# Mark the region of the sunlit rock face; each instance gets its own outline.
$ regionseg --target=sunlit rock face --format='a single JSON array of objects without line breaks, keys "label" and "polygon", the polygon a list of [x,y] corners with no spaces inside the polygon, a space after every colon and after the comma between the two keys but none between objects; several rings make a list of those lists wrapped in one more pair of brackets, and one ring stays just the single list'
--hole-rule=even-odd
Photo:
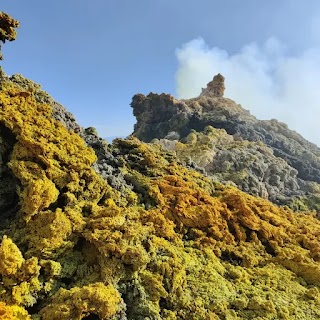
[{"label": "sunlit rock face", "polygon": [[225,78],[219,73],[218,75],[214,76],[213,80],[208,83],[206,88],[202,88],[202,92],[201,92],[200,96],[215,97],[223,97],[225,89],[225,85],[224,84]]},{"label": "sunlit rock face", "polygon": [[[157,138],[166,149],[175,150],[174,140],[187,146],[183,152],[179,146],[176,151],[178,157],[183,154],[182,160],[186,163],[187,157],[201,170],[221,181],[234,183],[242,190],[268,199],[278,204],[291,204],[296,207],[304,207],[305,196],[316,195],[316,199],[312,200],[315,209],[319,208],[320,203],[318,199],[320,176],[320,149],[315,145],[309,142],[296,132],[289,129],[286,124],[273,119],[269,121],[256,119],[250,112],[232,100],[223,97],[224,89],[224,77],[218,73],[202,92],[200,96],[192,99],[178,100],[171,95],[150,93],[146,96],[139,94],[134,96],[131,105],[137,120],[134,130],[134,135],[143,141],[149,142]],[[189,135],[193,132],[206,134],[206,127],[211,127],[215,129],[218,136],[228,134],[230,143],[224,144],[216,138],[208,137],[200,138],[196,142],[190,143]],[[203,153],[209,153],[211,157],[207,157],[206,164],[202,164]],[[201,147],[207,150],[202,152]],[[219,134],[219,130],[224,133]]]},{"label": "sunlit rock face", "polygon": [[[289,190],[299,192],[304,190],[297,171],[261,140],[247,141],[240,129],[232,135],[225,129],[206,126],[199,130],[190,129],[189,117],[196,108],[199,118],[198,126],[218,109],[219,123],[237,118],[252,126],[259,121],[233,102],[222,97],[200,97],[192,101],[179,101],[168,95],[136,96],[136,113],[140,123],[136,128],[151,135],[149,124],[161,131],[161,139],[156,139],[151,143],[144,143],[134,137],[114,140],[112,146],[100,138],[94,128],[81,129],[71,114],[26,78],[3,77],[0,92],[0,172],[9,182],[5,197],[1,197],[0,260],[0,320],[68,320],[73,319],[126,320],[155,319],[160,320],[195,319],[320,319],[320,224],[315,211],[307,210],[314,202],[303,201],[305,212],[296,212],[286,207],[280,207],[261,197],[271,198],[273,187],[279,190],[278,194],[290,197]],[[154,121],[153,108],[158,112],[158,123]],[[259,198],[248,194],[259,192]],[[248,188],[248,192],[241,191],[236,185],[243,189]],[[180,122],[187,126],[185,132]],[[144,126],[141,121],[148,117]],[[227,185],[218,181],[229,181]],[[13,207],[13,212],[5,211]]]}]

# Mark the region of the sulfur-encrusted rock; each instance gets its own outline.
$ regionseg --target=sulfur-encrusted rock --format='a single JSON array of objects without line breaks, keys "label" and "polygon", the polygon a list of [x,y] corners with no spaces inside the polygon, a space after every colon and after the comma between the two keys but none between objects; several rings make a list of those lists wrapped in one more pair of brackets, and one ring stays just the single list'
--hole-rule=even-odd
[{"label": "sulfur-encrusted rock", "polygon": [[132,185],[126,182],[122,173],[120,169],[122,165],[122,161],[118,159],[113,155],[112,150],[110,146],[107,141],[99,137],[97,131],[93,128],[87,128],[83,131],[82,135],[87,145],[92,148],[95,152],[97,157],[97,161],[93,165],[93,167],[97,173],[99,173],[112,187],[121,192],[124,197],[130,198],[131,191],[132,189]]},{"label": "sulfur-encrusted rock", "polygon": [[[49,105],[52,109],[52,114],[53,118],[65,126],[69,131],[74,132],[84,139],[87,145],[95,151],[97,158],[96,162],[93,164],[93,168],[113,187],[121,192],[126,197],[131,193],[132,186],[127,184],[123,177],[123,176],[119,169],[120,163],[117,162],[112,154],[108,145],[107,141],[99,137],[95,129],[91,127],[85,129],[80,126],[73,115],[63,106],[54,100],[48,93],[44,91],[40,85],[18,74],[8,77],[2,70],[3,78],[4,80],[9,81],[17,85],[28,94],[32,94],[35,99],[38,103],[44,103]],[[11,196],[15,196],[16,183],[13,177],[7,182],[4,177],[4,185],[6,189],[14,183],[14,186],[9,190],[14,190],[9,192]],[[3,200],[4,202],[6,198],[4,195]],[[13,209],[12,204],[9,208]]]},{"label": "sulfur-encrusted rock", "polygon": [[[19,204],[14,215],[9,215],[1,230],[0,258],[0,319],[99,319],[103,320],[182,319],[200,320],[211,319],[320,319],[320,224],[315,212],[294,212],[286,207],[279,207],[262,198],[251,196],[233,186],[225,186],[205,176],[200,172],[186,168],[176,156],[177,150],[181,150],[181,159],[187,155],[186,149],[195,150],[198,146],[203,151],[197,161],[204,168],[215,161],[241,163],[241,156],[248,161],[251,152],[258,160],[262,150],[266,156],[259,171],[262,175],[274,160],[271,150],[256,142],[241,141],[223,131],[208,127],[204,133],[192,132],[180,141],[166,140],[178,147],[173,151],[166,151],[160,145],[143,143],[134,137],[115,140],[112,145],[106,144],[93,128],[88,128],[80,135],[55,118],[51,103],[41,102],[41,94],[35,90],[27,90],[13,80],[6,79],[1,82],[0,99],[0,122],[5,129],[1,131],[3,150],[2,155],[9,155],[3,163],[17,182],[16,194]],[[104,162],[111,167],[110,175],[118,176],[118,182],[101,178],[105,171],[91,168]],[[216,147],[213,154],[212,144],[229,147],[230,154]],[[295,181],[295,170],[284,181]],[[248,172],[257,169],[252,161],[248,167]],[[227,175],[237,174],[237,170],[230,167]],[[286,174],[289,167],[282,159],[283,168]],[[177,134],[170,133],[167,137],[176,138]],[[281,174],[277,171],[269,178]]]},{"label": "sulfur-encrusted rock", "polygon": [[213,80],[208,83],[206,88],[202,88],[202,92],[201,92],[200,96],[217,97],[223,97],[225,89],[224,81],[225,79],[220,73],[215,76],[214,76]]},{"label": "sulfur-encrusted rock", "polygon": [[[135,113],[139,120],[135,131],[152,137],[157,131],[160,138],[149,145],[132,136],[127,139],[116,139],[111,146],[100,138],[94,128],[82,129],[68,111],[56,103],[37,85],[20,76],[8,77],[1,72],[0,81],[0,174],[3,181],[0,185],[0,320],[60,319],[138,320],[301,319],[320,319],[320,222],[315,211],[307,211],[309,198],[298,200],[306,205],[305,212],[295,212],[287,207],[279,207],[264,199],[250,195],[233,186],[222,184],[205,175],[209,172],[220,181],[235,183],[244,189],[268,197],[285,196],[290,187],[292,192],[304,191],[303,182],[315,198],[317,184],[299,179],[301,173],[275,154],[275,147],[270,148],[260,141],[246,139],[242,125],[258,130],[257,120],[226,99],[204,95],[193,101],[178,101],[167,95],[150,95],[149,103],[142,94],[135,97]],[[272,128],[264,127],[267,133],[277,128],[277,137],[293,135],[294,143],[298,139],[282,125],[275,123]],[[227,130],[201,125],[214,120],[213,113],[218,124],[233,121]],[[316,149],[302,157],[307,164],[317,163]],[[234,135],[227,131],[238,127]],[[158,122],[154,121],[158,111]]]},{"label": "sulfur-encrusted rock", "polygon": [[80,134],[83,130],[79,124],[76,121],[73,115],[64,107],[60,104],[53,100],[53,98],[46,92],[42,89],[41,85],[34,82],[26,78],[20,74],[16,74],[9,77],[5,75],[7,79],[17,85],[28,93],[32,93],[37,102],[47,104],[51,106],[53,111],[53,117],[64,125],[68,130],[73,131]]},{"label": "sulfur-encrusted rock", "polygon": [[[216,80],[212,81],[199,97],[187,100],[178,100],[169,95],[151,93],[147,96],[139,94],[134,96],[131,104],[133,112],[137,119],[133,135],[144,141],[149,142],[157,138],[167,149],[175,150],[174,142],[167,142],[171,132],[175,132],[176,140],[185,143],[187,139],[192,139],[192,132],[204,132],[205,128],[209,126],[219,129],[224,129],[228,135],[232,136],[234,141],[234,147],[227,150],[214,139],[206,145],[206,150],[209,149],[215,155],[210,157],[212,165],[208,167],[208,174],[218,174],[217,178],[222,181],[230,180],[234,182],[245,191],[268,198],[273,201],[284,204],[298,200],[303,197],[316,194],[313,208],[319,207],[320,159],[320,149],[315,145],[309,142],[296,132],[289,129],[285,124],[273,119],[269,121],[259,120],[233,101],[215,93],[214,86],[219,80],[222,88],[223,80],[222,76],[216,76]],[[191,160],[201,168],[201,162],[204,155],[199,149],[203,142],[197,142],[199,150],[191,155]],[[252,147],[260,143],[270,149],[265,156],[261,148]],[[240,140],[252,142],[241,144],[249,147],[246,152],[244,147],[239,149],[236,145],[241,145]],[[249,159],[255,156],[251,152],[257,157],[255,163]],[[228,167],[224,166],[224,162],[229,163]],[[270,178],[270,173],[275,177]],[[214,152],[218,148],[220,152]]]},{"label": "sulfur-encrusted rock", "polygon": [[[0,40],[3,44],[7,41],[12,41],[16,39],[17,34],[15,29],[20,27],[19,26],[19,21],[16,20],[10,16],[6,13],[1,11],[0,14]],[[3,59],[1,51],[0,52],[0,60],[2,60]],[[1,49],[1,45],[0,43],[0,47]]]},{"label": "sulfur-encrusted rock", "polygon": [[154,139],[152,143],[159,144],[168,150],[174,151],[178,158],[182,161],[184,165],[205,173],[211,176],[218,181],[225,183],[232,183],[247,193],[265,198],[277,204],[285,204],[290,205],[293,199],[300,198],[312,192],[316,193],[315,183],[304,181],[297,177],[298,172],[285,161],[274,155],[272,149],[260,142],[252,142],[245,140],[239,140],[237,137],[227,134],[224,129],[217,129],[209,126],[202,132],[197,132],[193,130],[186,138],[180,141],[176,140],[158,139]]}]

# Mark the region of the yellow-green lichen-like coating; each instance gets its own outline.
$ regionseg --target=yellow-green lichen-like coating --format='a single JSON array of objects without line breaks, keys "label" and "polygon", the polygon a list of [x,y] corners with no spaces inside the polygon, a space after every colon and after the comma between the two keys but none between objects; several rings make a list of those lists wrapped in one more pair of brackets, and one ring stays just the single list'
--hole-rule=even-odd
[{"label": "yellow-green lichen-like coating", "polygon": [[117,290],[110,285],[106,286],[102,283],[96,283],[80,288],[74,288],[70,290],[60,289],[53,298],[51,304],[43,309],[40,314],[41,314],[43,320],[67,320],[71,319],[76,320],[80,320],[89,315],[95,315],[104,320],[113,318],[119,310],[119,306],[121,299]]},{"label": "yellow-green lichen-like coating", "polygon": [[[19,27],[19,22],[6,13],[1,11],[0,14],[0,40],[3,44],[7,41],[12,41],[16,39],[17,34],[15,29]],[[2,60],[3,59],[2,54],[0,51],[0,60]]]},{"label": "yellow-green lichen-like coating", "polygon": [[0,320],[31,320],[31,318],[27,311],[24,308],[16,306],[17,305],[8,305],[5,303],[0,301]]},{"label": "yellow-green lichen-like coating", "polygon": [[264,199],[248,195],[236,188],[219,184],[197,172],[183,167],[172,153],[164,152],[160,146],[143,143],[134,138],[116,140],[110,148],[127,183],[132,184],[131,199],[125,199],[92,169],[96,156],[80,137],[53,119],[51,107],[36,101],[33,91],[27,91],[10,81],[4,81],[0,93],[0,123],[14,135],[15,142],[7,164],[19,182],[18,189],[20,207],[7,225],[1,226],[0,263],[0,319],[82,319],[88,317],[103,319],[163,319],[167,320],[250,319],[320,319],[320,224],[314,213],[297,213],[287,208],[281,208]]},{"label": "yellow-green lichen-like coating", "polygon": [[8,276],[15,275],[21,267],[24,261],[24,259],[20,251],[17,246],[13,243],[11,239],[4,236],[1,243],[0,248],[0,274],[3,276]]}]

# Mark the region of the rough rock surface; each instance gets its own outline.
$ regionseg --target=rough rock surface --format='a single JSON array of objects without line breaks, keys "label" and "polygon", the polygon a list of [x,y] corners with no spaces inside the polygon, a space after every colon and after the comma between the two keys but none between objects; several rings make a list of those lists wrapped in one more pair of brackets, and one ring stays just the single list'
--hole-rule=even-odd
[{"label": "rough rock surface", "polygon": [[206,96],[211,97],[209,96],[216,97],[223,97],[225,89],[224,80],[226,79],[219,73],[218,75],[214,76],[213,80],[208,83],[206,88],[202,88],[202,92],[201,92],[200,96]]},{"label": "rough rock surface", "polygon": [[[250,194],[262,197],[280,205],[291,205],[296,206],[297,202],[292,199],[302,199],[310,194],[319,196],[319,186],[316,182],[305,181],[297,177],[298,172],[285,161],[274,155],[272,149],[261,142],[252,142],[245,140],[238,140],[237,137],[227,134],[224,129],[216,129],[209,126],[202,132],[197,132],[193,130],[187,137],[181,140],[155,139],[151,142],[159,144],[166,150],[174,151],[177,157],[185,166],[193,168],[210,176],[223,183],[232,183],[237,186],[242,190]],[[318,210],[319,200],[313,208]]]},{"label": "rough rock surface", "polygon": [[17,34],[15,29],[20,27],[19,26],[19,22],[7,14],[1,11],[0,14],[0,60],[4,59],[3,58],[1,51],[1,42],[4,43],[7,41],[12,41],[16,39]]},{"label": "rough rock surface", "polygon": [[86,143],[90,147],[96,152],[97,159],[93,166],[97,173],[101,175],[111,186],[121,192],[125,196],[131,193],[132,185],[127,184],[120,170],[121,164],[114,156],[111,151],[107,141],[99,137],[95,129],[91,127],[85,129],[80,126],[73,115],[63,106],[54,100],[48,93],[44,91],[40,85],[26,78],[19,74],[9,77],[1,70],[2,77],[3,81],[8,81],[13,83],[23,90],[25,90],[28,94],[32,94],[37,102],[47,104],[52,108],[52,114],[53,118],[65,126],[69,131],[77,133]]},{"label": "rough rock surface", "polygon": [[60,104],[53,100],[51,96],[46,92],[42,89],[41,85],[38,84],[30,80],[19,74],[16,74],[8,78],[2,71],[4,78],[14,83],[23,89],[27,92],[33,94],[37,102],[42,103],[49,104],[52,108],[54,118],[62,123],[68,130],[73,131],[77,133],[82,133],[83,129],[77,122],[73,115],[64,107]]},{"label": "rough rock surface", "polygon": [[99,137],[97,132],[94,127],[89,127],[84,130],[82,136],[88,146],[92,148],[95,152],[97,157],[97,161],[93,165],[93,167],[97,173],[109,183],[112,187],[121,192],[124,197],[131,193],[132,185],[127,183],[121,170],[122,163],[121,159],[117,159],[116,155],[107,141]]},{"label": "rough rock surface", "polygon": [[[260,142],[272,150],[272,167],[275,168],[280,164],[277,177],[272,179],[267,183],[278,187],[267,190],[254,187],[252,193],[264,196],[268,193],[273,201],[277,198],[277,188],[280,188],[279,198],[287,202],[289,196],[293,199],[307,193],[311,193],[308,182],[320,183],[320,149],[315,145],[309,142],[296,132],[289,129],[286,124],[273,120],[258,120],[247,111],[230,99],[217,97],[216,88],[212,86],[213,80],[199,97],[187,100],[178,100],[170,95],[149,93],[148,97],[140,94],[134,96],[131,105],[137,120],[133,135],[146,142],[150,142],[154,139],[166,139],[174,133],[183,142],[192,131],[203,132],[208,125],[218,129],[223,129],[236,141],[246,140],[252,142],[251,147]],[[221,165],[223,161],[233,162],[233,170],[237,170],[237,163],[241,163],[241,157],[238,148],[225,150],[220,146],[220,150],[212,164],[208,173],[221,170]],[[252,172],[251,181],[257,174],[255,186],[262,179],[269,180],[263,174],[267,165],[271,165],[270,160],[264,160],[265,155],[256,149],[255,153],[259,162],[257,170],[248,169]],[[237,185],[247,191],[251,189],[254,185],[241,183]],[[243,159],[249,159],[243,155],[247,152],[249,157],[252,150],[245,151],[243,147],[241,153]],[[284,168],[284,163],[281,159],[287,163],[285,171],[287,174],[279,172]],[[174,149],[172,141],[168,149]],[[216,169],[211,168],[216,165],[220,167]],[[291,177],[295,180],[293,184],[292,179],[287,177]],[[247,165],[242,162],[242,167]],[[194,156],[193,161],[197,162]]]},{"label": "rough rock surface", "polygon": [[[11,154],[4,162],[19,183],[19,209],[1,229],[0,252],[0,319],[82,320],[87,319],[114,320],[140,320],[145,319],[166,320],[189,319],[193,320],[244,319],[320,319],[320,222],[312,212],[302,213],[278,207],[266,200],[249,195],[232,186],[224,186],[180,165],[173,152],[164,151],[160,145],[143,143],[134,138],[117,140],[110,146],[104,146],[93,129],[87,129],[86,135],[87,143],[76,133],[68,129],[53,117],[51,106],[38,101],[37,93],[26,91],[14,82],[8,80],[1,83],[0,98],[0,122],[6,129],[1,131],[1,155]],[[98,157],[87,144],[99,144],[97,150],[110,152],[127,185],[132,185],[131,193],[123,193],[106,181],[92,167]],[[193,133],[188,140],[207,139],[204,135]],[[231,142],[233,138],[224,133],[221,140]]]}]

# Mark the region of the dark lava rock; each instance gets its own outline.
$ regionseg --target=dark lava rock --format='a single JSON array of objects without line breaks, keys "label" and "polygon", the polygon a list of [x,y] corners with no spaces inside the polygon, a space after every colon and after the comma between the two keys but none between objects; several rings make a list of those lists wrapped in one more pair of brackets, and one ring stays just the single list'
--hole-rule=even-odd
[{"label": "dark lava rock", "polygon": [[96,172],[100,174],[112,187],[119,191],[125,196],[129,193],[132,188],[125,180],[123,175],[120,169],[122,165],[121,163],[121,159],[118,159],[112,152],[112,146],[105,140],[99,137],[97,132],[95,128],[89,127],[84,130],[82,136],[89,147],[93,148],[98,158],[96,162],[93,166]]}]

